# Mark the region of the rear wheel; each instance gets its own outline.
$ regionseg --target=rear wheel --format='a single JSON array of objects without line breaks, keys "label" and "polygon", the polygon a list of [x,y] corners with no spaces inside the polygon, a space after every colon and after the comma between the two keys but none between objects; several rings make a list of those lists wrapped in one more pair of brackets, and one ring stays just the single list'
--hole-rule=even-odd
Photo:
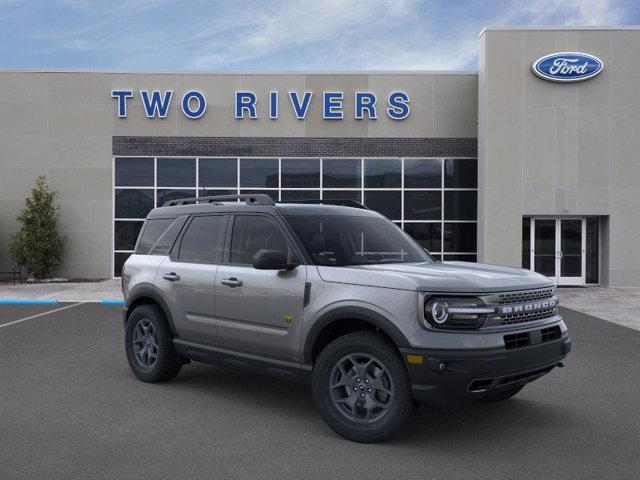
[{"label": "rear wheel", "polygon": [[321,353],[314,367],[312,384],[314,399],[324,419],[330,427],[340,435],[350,440],[363,443],[372,443],[381,441],[389,437],[409,420],[417,405],[413,399],[409,377],[401,358],[391,343],[380,335],[369,331],[362,331],[348,334],[333,341]]},{"label": "rear wheel", "polygon": [[492,393],[485,397],[478,400],[486,403],[491,403],[498,402],[510,399],[521,391],[524,387],[524,385],[515,387],[509,388]]},{"label": "rear wheel", "polygon": [[125,330],[125,348],[128,361],[131,369],[137,378],[146,382],[158,382],[173,378],[180,371],[182,364],[173,347],[172,334],[162,310],[157,305],[140,305],[133,310],[128,319]]}]

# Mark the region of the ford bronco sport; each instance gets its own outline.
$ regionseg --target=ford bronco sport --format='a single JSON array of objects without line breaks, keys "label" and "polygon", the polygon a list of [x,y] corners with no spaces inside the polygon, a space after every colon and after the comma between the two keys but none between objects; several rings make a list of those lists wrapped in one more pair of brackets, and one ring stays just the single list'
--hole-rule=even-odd
[{"label": "ford bronco sport", "polygon": [[265,194],[191,198],[172,202],[150,212],[140,233],[135,252],[124,264],[122,278],[126,355],[133,373],[145,383],[171,379],[192,360],[310,382],[315,402],[326,423],[341,436],[357,442],[378,442],[388,437],[409,419],[418,403],[441,406],[472,400],[495,402],[513,397],[527,384],[561,365],[571,346],[566,327],[559,314],[554,285],[544,276],[521,269],[471,263],[437,261],[390,220],[352,201],[276,203]]}]

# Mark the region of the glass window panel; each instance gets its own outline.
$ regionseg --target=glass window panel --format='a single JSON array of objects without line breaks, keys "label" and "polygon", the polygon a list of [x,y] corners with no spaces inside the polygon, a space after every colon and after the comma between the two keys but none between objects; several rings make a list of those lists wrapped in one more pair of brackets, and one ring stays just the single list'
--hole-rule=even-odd
[{"label": "glass window panel", "polygon": [[115,158],[115,186],[154,186],[154,158]]},{"label": "glass window panel", "polygon": [[477,188],[477,159],[446,159],[444,166],[444,176],[445,188]]},{"label": "glass window panel", "polygon": [[236,216],[232,234],[230,254],[230,263],[243,264],[252,264],[254,255],[261,249],[278,250],[289,253],[288,241],[280,229],[274,222],[263,216],[251,215],[242,215]]},{"label": "glass window panel", "polygon": [[404,191],[404,220],[441,220],[441,191]]},{"label": "glass window panel", "polygon": [[397,220],[401,218],[401,191],[365,191],[364,197],[365,205],[369,208],[378,212],[392,220]]},{"label": "glass window panel", "polygon": [[255,187],[278,188],[278,159],[266,159],[244,158],[240,160],[240,187]]},{"label": "glass window panel", "polygon": [[575,219],[568,220],[562,219],[560,222],[560,250],[562,254],[560,261],[560,275],[567,277],[582,277],[582,219]]},{"label": "glass window panel", "polygon": [[599,218],[595,217],[586,218],[586,283],[599,283]]},{"label": "glass window panel", "polygon": [[199,159],[199,186],[210,187],[230,187],[235,188],[237,185],[237,159],[233,158],[217,158],[215,159]]},{"label": "glass window panel", "polygon": [[136,252],[140,254],[147,254],[151,248],[157,241],[160,237],[174,221],[176,219],[170,218],[172,219],[155,219],[147,220],[145,227]]},{"label": "glass window panel", "polygon": [[364,159],[364,166],[365,187],[376,188],[394,188],[401,187],[401,163],[400,159]]},{"label": "glass window panel", "polygon": [[440,159],[405,159],[404,168],[404,188],[441,188],[442,180],[442,168]]},{"label": "glass window panel", "polygon": [[159,158],[157,161],[157,187],[196,187],[196,160],[193,158]]},{"label": "glass window panel", "polygon": [[143,221],[116,221],[114,228],[114,246],[115,250],[134,250],[138,235],[143,224]]},{"label": "glass window panel", "polygon": [[547,276],[555,277],[556,245],[556,219],[545,220],[535,219],[534,258],[534,270],[537,272]]},{"label": "glass window panel", "polygon": [[473,262],[477,262],[477,255],[470,255],[466,254],[460,255],[449,254],[445,254],[444,256],[444,260],[447,261],[452,261]]},{"label": "glass window panel", "polygon": [[153,189],[116,189],[115,194],[115,218],[145,218],[150,211],[154,208],[153,193]]},{"label": "glass window panel", "polygon": [[334,200],[353,200],[362,203],[361,196],[361,190],[323,190],[323,199]]},{"label": "glass window panel", "polygon": [[425,248],[429,251],[437,252],[441,251],[441,223],[404,223],[404,230]]},{"label": "glass window panel", "polygon": [[185,198],[191,198],[196,196],[196,190],[178,189],[157,189],[157,206],[160,207],[164,205],[167,201],[177,200]]},{"label": "glass window panel", "polygon": [[202,188],[198,190],[198,197],[210,196],[227,195],[237,195],[237,189],[209,189],[211,188],[203,189]]},{"label": "glass window panel", "polygon": [[444,241],[443,250],[446,252],[476,252],[477,248],[477,223],[444,223]]},{"label": "glass window panel", "polygon": [[182,215],[176,219],[164,230],[155,242],[147,246],[143,243],[144,235],[138,246],[139,250],[144,247],[148,248],[152,247],[147,254],[154,255],[168,255],[170,252],[179,234],[188,218],[188,215]]},{"label": "glass window panel", "polygon": [[275,202],[279,201],[278,196],[278,191],[272,190],[241,190],[240,194],[265,194],[271,197]]},{"label": "glass window panel", "polygon": [[361,188],[361,160],[357,159],[323,159],[323,188]]},{"label": "glass window panel", "polygon": [[120,252],[116,252],[114,255],[114,277],[120,277],[122,272],[122,268],[125,262],[132,253],[127,252],[127,253]]},{"label": "glass window panel", "polygon": [[530,269],[530,230],[531,218],[527,217],[524,217],[522,227],[522,267],[526,269]]},{"label": "glass window panel", "polygon": [[281,159],[281,179],[283,188],[312,188],[320,186],[320,159]]},{"label": "glass window panel", "polygon": [[307,190],[303,191],[299,190],[283,190],[281,193],[281,200],[284,201],[312,200],[320,199],[320,191],[318,190],[309,191]]},{"label": "glass window panel", "polygon": [[445,191],[444,214],[445,220],[477,220],[477,191]]},{"label": "glass window panel", "polygon": [[206,216],[196,216],[190,223],[180,242],[180,247],[178,256],[179,260],[184,262],[205,263],[220,263],[224,241],[225,229],[228,217],[225,215],[210,215]]}]

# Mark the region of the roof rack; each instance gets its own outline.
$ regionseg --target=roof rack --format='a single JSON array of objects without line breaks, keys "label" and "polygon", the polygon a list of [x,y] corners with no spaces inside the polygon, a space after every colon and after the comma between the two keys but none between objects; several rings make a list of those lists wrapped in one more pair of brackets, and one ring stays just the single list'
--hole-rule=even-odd
[{"label": "roof rack", "polygon": [[240,194],[238,195],[225,195],[209,196],[185,198],[175,200],[171,200],[164,203],[162,207],[171,206],[176,206],[189,204],[206,203],[217,203],[225,201],[245,200],[246,204],[265,205],[274,205],[275,203],[269,195],[263,194]]},{"label": "roof rack", "polygon": [[331,205],[352,207],[354,208],[365,209],[370,210],[365,206],[363,204],[351,199],[304,199],[302,200],[297,200],[277,202],[280,203],[309,204]]}]

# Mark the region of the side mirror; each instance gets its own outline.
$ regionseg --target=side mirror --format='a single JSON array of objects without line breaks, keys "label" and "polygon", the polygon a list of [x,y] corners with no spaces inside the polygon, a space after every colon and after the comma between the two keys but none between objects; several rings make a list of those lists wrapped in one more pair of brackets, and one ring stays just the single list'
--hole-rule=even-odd
[{"label": "side mirror", "polygon": [[273,250],[261,249],[253,256],[253,268],[261,270],[291,270],[299,266],[295,263],[289,263],[287,259],[287,255],[284,251],[278,250]]}]

